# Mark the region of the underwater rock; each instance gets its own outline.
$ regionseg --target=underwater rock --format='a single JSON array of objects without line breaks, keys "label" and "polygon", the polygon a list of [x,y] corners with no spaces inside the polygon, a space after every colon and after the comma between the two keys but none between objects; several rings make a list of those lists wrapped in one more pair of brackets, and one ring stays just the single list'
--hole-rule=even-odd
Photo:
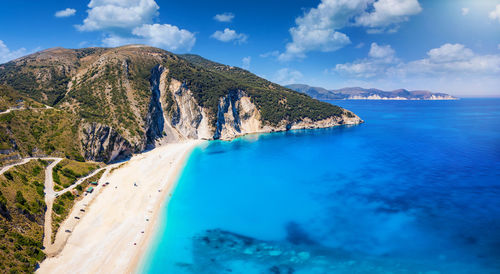
[{"label": "underwater rock", "polygon": [[[428,274],[449,273],[446,271],[440,271],[440,267],[426,265],[409,261],[401,261],[388,257],[381,258],[359,253],[354,253],[341,249],[327,248],[316,244],[312,245],[296,244],[289,239],[282,241],[265,241],[219,229],[211,229],[193,237],[192,252],[193,264],[180,266],[179,271],[188,270],[193,273],[270,273],[274,274],[303,273],[338,273],[342,274],[359,273],[374,274],[397,273],[407,274],[414,273],[423,273]],[[302,233],[301,239],[308,239]],[[294,227],[294,232],[299,231]],[[474,273],[465,271],[464,273]]]},{"label": "underwater rock", "polygon": [[301,252],[297,254],[300,259],[303,260],[308,260],[310,258],[310,254],[307,252]]}]

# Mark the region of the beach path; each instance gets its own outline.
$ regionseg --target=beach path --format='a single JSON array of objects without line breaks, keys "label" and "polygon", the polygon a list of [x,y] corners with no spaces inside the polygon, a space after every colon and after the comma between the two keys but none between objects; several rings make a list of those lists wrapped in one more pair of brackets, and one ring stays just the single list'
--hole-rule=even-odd
[{"label": "beach path", "polygon": [[[101,186],[93,193],[87,196],[75,205],[69,217],[63,224],[57,234],[66,233],[68,238],[61,244],[62,250],[54,257],[50,257],[41,263],[38,273],[127,273],[134,272],[141,257],[145,251],[157,224],[158,214],[169,193],[172,189],[189,153],[201,141],[190,141],[182,143],[169,144],[135,156],[118,168],[112,171],[107,169],[100,181],[110,183],[105,187]],[[66,227],[76,222],[74,216],[79,216],[78,223],[70,233],[64,231]],[[58,245],[57,239],[62,237],[57,236],[54,245]]]}]

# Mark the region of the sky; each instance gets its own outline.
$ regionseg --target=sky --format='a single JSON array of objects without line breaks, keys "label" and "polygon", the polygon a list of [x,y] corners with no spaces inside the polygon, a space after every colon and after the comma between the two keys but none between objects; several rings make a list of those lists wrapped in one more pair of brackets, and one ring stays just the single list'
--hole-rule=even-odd
[{"label": "sky", "polygon": [[192,53],[220,63],[241,67],[279,84],[300,83],[332,89],[353,86],[391,90],[401,88],[442,92],[464,97],[500,97],[500,0],[257,0],[248,1],[202,0],[51,0],[0,1],[0,63],[51,47],[80,48],[99,46],[112,47],[128,44],[145,44],[162,48],[175,53]]}]

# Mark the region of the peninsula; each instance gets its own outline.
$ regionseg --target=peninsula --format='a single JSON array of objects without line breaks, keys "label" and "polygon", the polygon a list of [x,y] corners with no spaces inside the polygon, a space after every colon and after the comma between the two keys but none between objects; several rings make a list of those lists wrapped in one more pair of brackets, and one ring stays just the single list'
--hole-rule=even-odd
[{"label": "peninsula", "polygon": [[178,55],[153,47],[138,45],[130,45],[116,48],[48,49],[0,65],[0,162],[3,167],[0,176],[1,220],[4,231],[15,231],[0,240],[6,246],[20,245],[21,250],[14,255],[0,248],[0,255],[9,260],[7,269],[30,272],[39,267],[40,273],[67,272],[72,270],[118,272],[133,271],[153,232],[160,206],[165,202],[190,151],[204,140],[228,140],[250,133],[268,132],[358,124],[364,122],[350,111],[270,82],[242,69],[213,62],[196,55]]},{"label": "peninsula", "polygon": [[411,91],[404,89],[399,89],[391,91],[385,91],[373,88],[350,87],[333,90],[329,90],[319,87],[314,87],[302,84],[294,84],[285,86],[291,89],[308,95],[319,100],[455,100],[459,98],[443,93],[436,93],[425,90],[419,90]]}]

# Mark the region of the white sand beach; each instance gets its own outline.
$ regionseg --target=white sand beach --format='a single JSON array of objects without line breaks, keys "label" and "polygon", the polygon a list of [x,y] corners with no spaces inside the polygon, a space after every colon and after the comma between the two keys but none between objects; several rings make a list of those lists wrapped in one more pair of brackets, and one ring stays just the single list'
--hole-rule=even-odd
[{"label": "white sand beach", "polygon": [[[134,272],[141,257],[144,253],[157,225],[158,217],[162,206],[173,189],[177,178],[190,152],[200,141],[188,141],[182,143],[168,144],[142,154],[133,157],[119,168],[104,174],[98,188],[75,206],[67,221],[62,226],[58,234],[63,233],[71,226],[70,235],[60,253],[44,260],[37,271],[39,273],[129,273]],[[102,186],[103,182],[110,182],[108,186]],[[92,194],[96,198],[90,199]]]}]

